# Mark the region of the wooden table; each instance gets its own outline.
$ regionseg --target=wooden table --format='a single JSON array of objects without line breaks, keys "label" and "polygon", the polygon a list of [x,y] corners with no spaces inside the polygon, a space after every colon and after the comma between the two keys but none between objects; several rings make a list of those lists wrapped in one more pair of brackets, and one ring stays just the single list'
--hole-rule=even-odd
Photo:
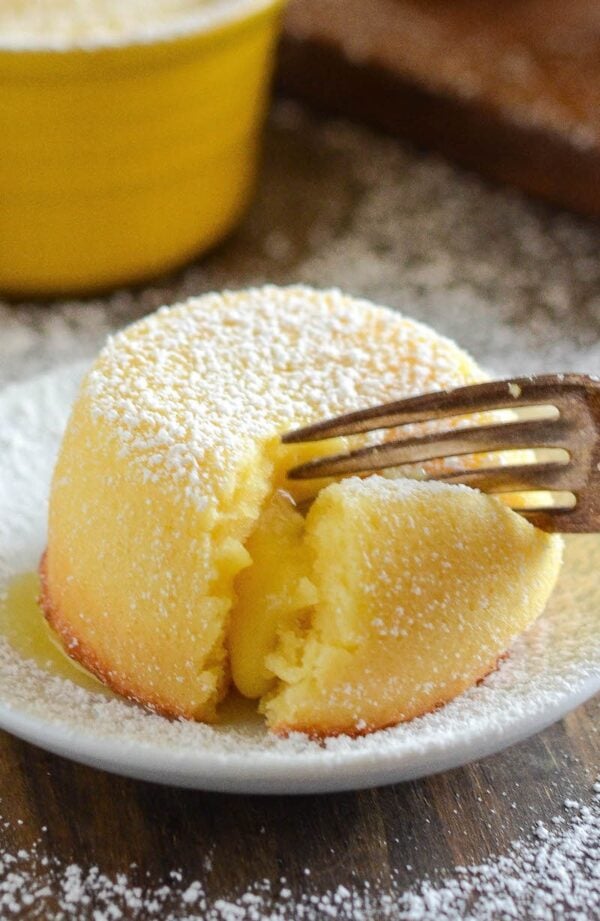
[{"label": "wooden table", "polygon": [[[181,869],[184,879],[204,879],[208,894],[214,899],[234,897],[265,877],[277,884],[282,876],[294,894],[310,886],[321,892],[368,881],[374,889],[385,885],[393,868],[401,885],[407,886],[435,871],[451,871],[456,864],[475,863],[504,850],[538,820],[548,821],[560,811],[565,797],[587,799],[600,763],[600,700],[596,700],[527,742],[483,761],[420,781],[355,793],[301,797],[251,797],[218,795],[174,789],[120,778],[65,761],[3,734],[0,739],[2,814],[19,832],[12,831],[15,848],[40,835],[62,864],[98,865],[110,876],[124,871],[134,881],[160,880],[173,868]],[[212,864],[208,873],[203,863],[208,853]]]},{"label": "wooden table", "polygon": [[[312,120],[286,104],[280,106],[270,125],[265,163],[255,205],[240,232],[205,261],[150,287],[85,304],[0,306],[0,371],[3,380],[26,378],[40,369],[95,350],[107,331],[183,294],[265,280],[332,283],[404,309],[455,337],[488,365],[500,371],[600,369],[600,240],[597,226],[527,201],[365,131]],[[0,838],[6,850],[17,850],[40,836],[48,853],[62,864],[97,865],[106,875],[127,872],[130,880],[156,884],[171,870],[181,868],[184,880],[204,879],[207,892],[214,899],[232,897],[263,877],[278,885],[282,877],[297,896],[312,886],[322,891],[369,881],[374,889],[385,889],[392,871],[400,885],[505,851],[513,839],[560,812],[565,797],[587,800],[600,763],[600,701],[596,699],[534,738],[486,760],[421,781],[370,791],[327,796],[258,798],[204,794],[131,781],[72,764],[1,733]],[[45,916],[53,918],[51,893]],[[91,918],[92,905],[76,917]]]}]

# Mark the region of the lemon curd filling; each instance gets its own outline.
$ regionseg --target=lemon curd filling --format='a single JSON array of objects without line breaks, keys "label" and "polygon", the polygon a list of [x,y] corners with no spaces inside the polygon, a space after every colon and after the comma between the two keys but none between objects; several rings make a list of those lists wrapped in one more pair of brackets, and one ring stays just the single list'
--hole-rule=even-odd
[{"label": "lemon curd filling", "polygon": [[[110,340],[84,381],[65,434],[52,483],[47,551],[42,566],[44,611],[68,653],[116,691],[168,715],[211,721],[232,683],[248,698],[257,699],[269,726],[279,733],[298,729],[316,735],[365,732],[419,715],[452,698],[489,672],[513,640],[542,610],[560,567],[561,539],[543,534],[498,501],[465,487],[382,476],[305,484],[286,482],[285,470],[312,455],[345,449],[346,440],[302,446],[281,446],[280,432],[336,414],[434,389],[481,380],[482,372],[454,343],[397,314],[336,292],[271,287],[203,296],[146,318]],[[295,503],[315,497],[305,517]]]}]

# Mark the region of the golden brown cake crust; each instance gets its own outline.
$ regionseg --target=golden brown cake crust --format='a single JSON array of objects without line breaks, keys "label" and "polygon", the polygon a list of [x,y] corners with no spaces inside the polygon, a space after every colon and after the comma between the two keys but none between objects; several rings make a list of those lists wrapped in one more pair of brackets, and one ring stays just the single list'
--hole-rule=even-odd
[{"label": "golden brown cake crust", "polygon": [[[52,629],[60,636],[65,653],[85,668],[116,693],[160,715],[170,718],[189,718],[189,714],[175,708],[156,697],[152,699],[141,699],[102,662],[94,651],[78,640],[62,619],[59,610],[50,597],[47,576],[47,549],[41,557],[39,565],[40,587],[39,603],[45,618]],[[271,727],[272,731],[283,738],[293,733],[302,733],[315,740],[344,735],[355,738],[390,728],[396,725],[436,711],[468,688],[485,680],[509,654],[505,652],[500,655],[472,682],[465,682],[463,686],[453,690],[427,709],[417,709],[409,714],[399,713],[397,717],[377,726],[364,725],[360,728],[355,727],[350,730],[347,724],[325,730],[313,725],[300,725],[288,726],[284,724]]]},{"label": "golden brown cake crust", "polygon": [[125,698],[143,706],[153,712],[169,718],[192,718],[190,714],[162,700],[157,695],[148,695],[142,698],[134,693],[129,686],[104,663],[94,650],[78,638],[62,617],[58,606],[51,597],[47,575],[47,549],[42,555],[38,569],[40,580],[40,595],[38,601],[45,619],[54,632],[60,637],[64,653],[78,663],[116,693]]}]

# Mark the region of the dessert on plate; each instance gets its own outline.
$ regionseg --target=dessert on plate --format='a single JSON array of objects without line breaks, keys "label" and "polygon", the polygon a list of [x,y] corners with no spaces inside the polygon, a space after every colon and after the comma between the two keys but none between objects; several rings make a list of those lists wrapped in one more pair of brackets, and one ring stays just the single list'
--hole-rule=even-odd
[{"label": "dessert on plate", "polygon": [[268,287],[206,295],[146,317],[109,341],[84,380],[65,433],[51,488],[47,550],[41,565],[43,611],[69,654],[120,693],[169,716],[212,721],[230,686],[257,700],[270,728],[277,732],[304,731],[316,736],[372,731],[427,712],[482,679],[544,607],[560,568],[562,540],[539,531],[496,499],[469,488],[407,478],[406,473],[306,484],[285,480],[289,467],[318,453],[344,449],[347,441],[282,446],[279,436],[288,429],[351,410],[432,390],[472,383],[486,377],[473,360],[448,339],[391,311],[334,291]]}]

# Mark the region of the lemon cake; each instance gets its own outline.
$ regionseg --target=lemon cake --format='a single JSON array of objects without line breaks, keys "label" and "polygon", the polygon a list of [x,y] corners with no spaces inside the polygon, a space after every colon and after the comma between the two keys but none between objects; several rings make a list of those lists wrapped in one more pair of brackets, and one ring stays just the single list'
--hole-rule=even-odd
[{"label": "lemon cake", "polygon": [[[336,291],[269,287],[206,295],[146,317],[109,341],[84,380],[64,436],[51,487],[47,551],[42,562],[44,612],[69,654],[117,691],[166,715],[212,721],[232,681],[247,697],[259,698],[269,726],[280,733],[299,729],[315,735],[369,731],[428,711],[486,675],[513,640],[542,610],[560,567],[561,539],[542,534],[497,500],[463,487],[374,476],[331,484],[292,484],[285,470],[308,457],[345,448],[345,439],[310,445],[283,446],[279,436],[289,428],[380,402],[480,380],[483,372],[455,343],[398,314]],[[322,487],[305,519],[295,503]]]}]

